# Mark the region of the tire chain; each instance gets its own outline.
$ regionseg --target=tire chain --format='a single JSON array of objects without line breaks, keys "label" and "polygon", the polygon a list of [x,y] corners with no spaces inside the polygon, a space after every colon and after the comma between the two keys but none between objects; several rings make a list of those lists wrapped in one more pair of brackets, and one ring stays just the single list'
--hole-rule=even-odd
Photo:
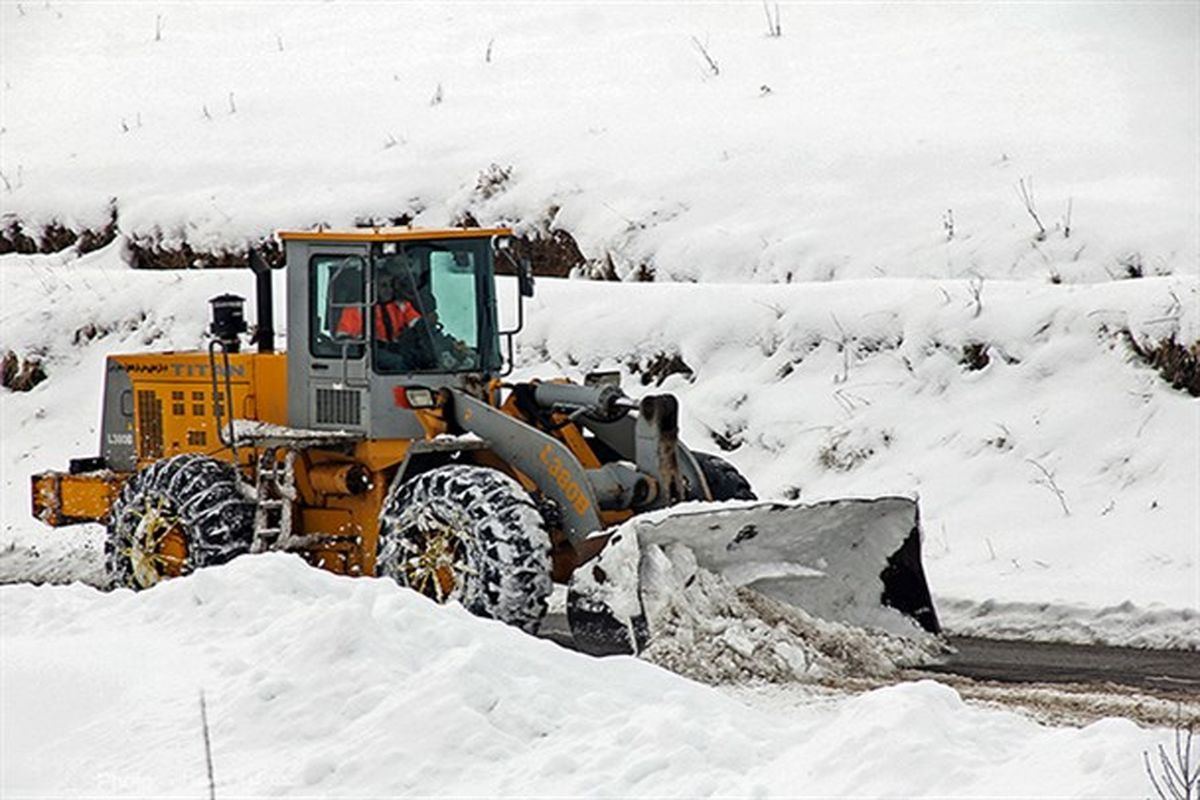
[{"label": "tire chain", "polygon": [[471,465],[448,465],[423,473],[403,483],[392,486],[382,508],[377,572],[408,585],[399,564],[419,549],[422,536],[418,527],[423,516],[431,516],[445,522],[461,521],[467,529],[456,531],[465,547],[468,572],[450,596],[476,615],[500,620],[532,633],[536,630],[546,612],[551,585],[550,544],[541,516],[532,500],[517,482],[498,471]]},{"label": "tire chain", "polygon": [[201,567],[224,563],[236,556],[248,552],[253,535],[254,503],[246,499],[241,489],[239,476],[232,464],[197,454],[189,453],[156,462],[138,472],[125,483],[106,520],[105,567],[112,584],[132,587],[130,561],[119,551],[128,544],[128,525],[135,524],[128,514],[145,506],[147,502],[165,501],[162,506],[178,515],[187,543],[188,552],[185,573]]}]

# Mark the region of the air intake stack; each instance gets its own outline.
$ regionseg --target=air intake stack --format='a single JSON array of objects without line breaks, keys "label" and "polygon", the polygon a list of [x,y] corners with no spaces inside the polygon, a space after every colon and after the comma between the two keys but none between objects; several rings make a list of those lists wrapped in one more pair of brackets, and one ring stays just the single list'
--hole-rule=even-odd
[{"label": "air intake stack", "polygon": [[240,351],[239,336],[247,331],[247,325],[244,314],[244,298],[231,294],[224,294],[213,298],[209,301],[212,307],[212,321],[210,327],[210,333],[216,341],[220,343],[224,351],[235,353]]}]

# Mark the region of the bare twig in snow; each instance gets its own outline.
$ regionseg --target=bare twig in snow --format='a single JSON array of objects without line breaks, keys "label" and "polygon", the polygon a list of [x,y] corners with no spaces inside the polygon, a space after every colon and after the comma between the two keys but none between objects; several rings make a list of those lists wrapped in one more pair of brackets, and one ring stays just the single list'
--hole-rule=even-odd
[{"label": "bare twig in snow", "polygon": [[282,35],[277,33],[275,36],[276,45],[279,52],[284,52],[285,48],[284,45],[284,41]]},{"label": "bare twig in snow", "polygon": [[840,340],[833,340],[839,347],[843,357],[842,372],[840,376],[835,375],[833,379],[835,383],[844,383],[848,381],[850,366],[850,338],[836,316],[831,312],[830,316],[840,335]]},{"label": "bare twig in snow", "polygon": [[485,63],[491,63],[492,59],[494,41],[494,37],[488,41],[485,53]]},{"label": "bare twig in snow", "polygon": [[444,99],[444,94],[442,84],[439,82],[436,87],[434,94],[430,101],[430,106],[436,106],[442,103]]},{"label": "bare twig in snow", "polygon": [[780,320],[786,312],[786,308],[783,305],[758,301],[753,301],[758,305],[771,311],[774,315],[776,321]]},{"label": "bare twig in snow", "polygon": [[859,394],[848,392],[844,389],[838,389],[833,392],[834,398],[848,415],[852,415],[857,408],[869,406],[873,404],[866,398]]},{"label": "bare twig in snow", "polygon": [[720,69],[718,64],[710,54],[705,46],[695,36],[691,36],[691,41],[706,61],[709,69],[715,77],[720,74]]},{"label": "bare twig in snow", "polygon": [[1149,751],[1143,751],[1143,761],[1146,773],[1159,798],[1163,800],[1200,800],[1200,755],[1194,746],[1194,728],[1192,723],[1176,725],[1174,732],[1174,746],[1171,752],[1161,743],[1156,747],[1157,766]]},{"label": "bare twig in snow", "polygon": [[230,114],[234,114],[237,113],[237,108],[235,103],[234,94],[231,90],[228,95],[229,111]]},{"label": "bare twig in snow", "polygon": [[946,236],[947,241],[953,240],[955,233],[955,224],[952,209],[948,209],[943,216],[942,223]]},{"label": "bare twig in snow", "polygon": [[154,42],[161,42],[162,38],[163,24],[163,15],[161,14],[156,15],[155,32]]},{"label": "bare twig in snow", "polygon": [[982,301],[981,297],[985,282],[983,276],[976,274],[970,279],[968,284],[972,297],[972,302],[974,306],[973,318],[977,318],[981,315],[982,309]]},{"label": "bare twig in snow", "polygon": [[212,120],[212,116],[205,103],[202,107],[203,116],[207,120]]},{"label": "bare twig in snow", "polygon": [[1174,290],[1169,290],[1168,293],[1171,298],[1171,302],[1166,311],[1166,319],[1177,320],[1182,310],[1182,303]]},{"label": "bare twig in snow", "polygon": [[1037,461],[1027,457],[1025,460],[1032,465],[1040,472],[1042,477],[1034,480],[1034,484],[1044,486],[1056,496],[1064,512],[1064,516],[1070,516],[1070,511],[1065,498],[1065,494],[1056,482],[1053,474],[1047,468]]},{"label": "bare twig in snow", "polygon": [[1069,197],[1067,203],[1063,228],[1064,238],[1069,238],[1071,233],[1071,225],[1073,205],[1073,197]]},{"label": "bare twig in snow", "polygon": [[780,13],[780,8],[778,3],[774,3],[774,15],[772,18],[772,12],[768,5],[767,1],[763,0],[763,9],[766,16],[768,27],[768,37],[775,38],[781,37]]},{"label": "bare twig in snow", "polygon": [[1034,221],[1038,228],[1038,232],[1034,238],[1038,241],[1044,241],[1046,237],[1046,231],[1036,211],[1033,190],[1033,182],[1032,177],[1019,179],[1018,186],[1018,193],[1024,206]]},{"label": "bare twig in snow", "polygon": [[385,132],[384,149],[390,149],[398,145],[399,143],[395,136],[389,132]]},{"label": "bare twig in snow", "polygon": [[205,751],[206,764],[206,768],[209,790],[209,796],[210,800],[215,800],[215,783],[212,757],[210,733],[207,717],[207,713],[205,696],[203,690],[200,691],[200,705],[204,747]]}]

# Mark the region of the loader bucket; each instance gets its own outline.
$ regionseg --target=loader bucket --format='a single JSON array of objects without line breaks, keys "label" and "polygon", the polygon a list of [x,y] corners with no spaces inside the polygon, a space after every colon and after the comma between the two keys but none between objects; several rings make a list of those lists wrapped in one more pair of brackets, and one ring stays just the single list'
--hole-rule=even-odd
[{"label": "loader bucket", "polygon": [[653,634],[653,607],[655,560],[649,554],[682,544],[692,551],[697,566],[718,574],[735,586],[745,587],[823,619],[865,627],[908,638],[939,632],[939,624],[922,567],[920,520],[916,501],[902,496],[870,499],[841,499],[812,504],[772,503],[708,505],[688,504],[633,520],[610,532],[609,543],[597,558],[577,569],[569,588],[568,617],[579,649],[596,654],[639,652]]}]

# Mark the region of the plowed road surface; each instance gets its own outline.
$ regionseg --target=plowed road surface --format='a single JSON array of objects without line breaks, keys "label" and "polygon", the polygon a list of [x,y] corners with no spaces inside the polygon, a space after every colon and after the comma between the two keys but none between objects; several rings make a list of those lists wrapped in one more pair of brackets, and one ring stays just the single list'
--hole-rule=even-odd
[{"label": "plowed road surface", "polygon": [[[948,643],[957,651],[938,666],[921,667],[921,671],[963,676],[974,680],[1029,684],[1118,685],[1174,695],[1191,695],[1200,699],[1200,653],[1185,651],[1148,650],[1105,646],[999,640],[949,636]],[[573,647],[565,615],[552,613],[544,620],[540,635],[567,647]]]},{"label": "plowed road surface", "polygon": [[1166,651],[1100,646],[951,637],[949,641],[956,651],[942,666],[924,668],[929,671],[952,673],[979,680],[1024,683],[1118,684],[1145,689],[1193,694],[1200,697],[1200,654],[1186,651]]}]

